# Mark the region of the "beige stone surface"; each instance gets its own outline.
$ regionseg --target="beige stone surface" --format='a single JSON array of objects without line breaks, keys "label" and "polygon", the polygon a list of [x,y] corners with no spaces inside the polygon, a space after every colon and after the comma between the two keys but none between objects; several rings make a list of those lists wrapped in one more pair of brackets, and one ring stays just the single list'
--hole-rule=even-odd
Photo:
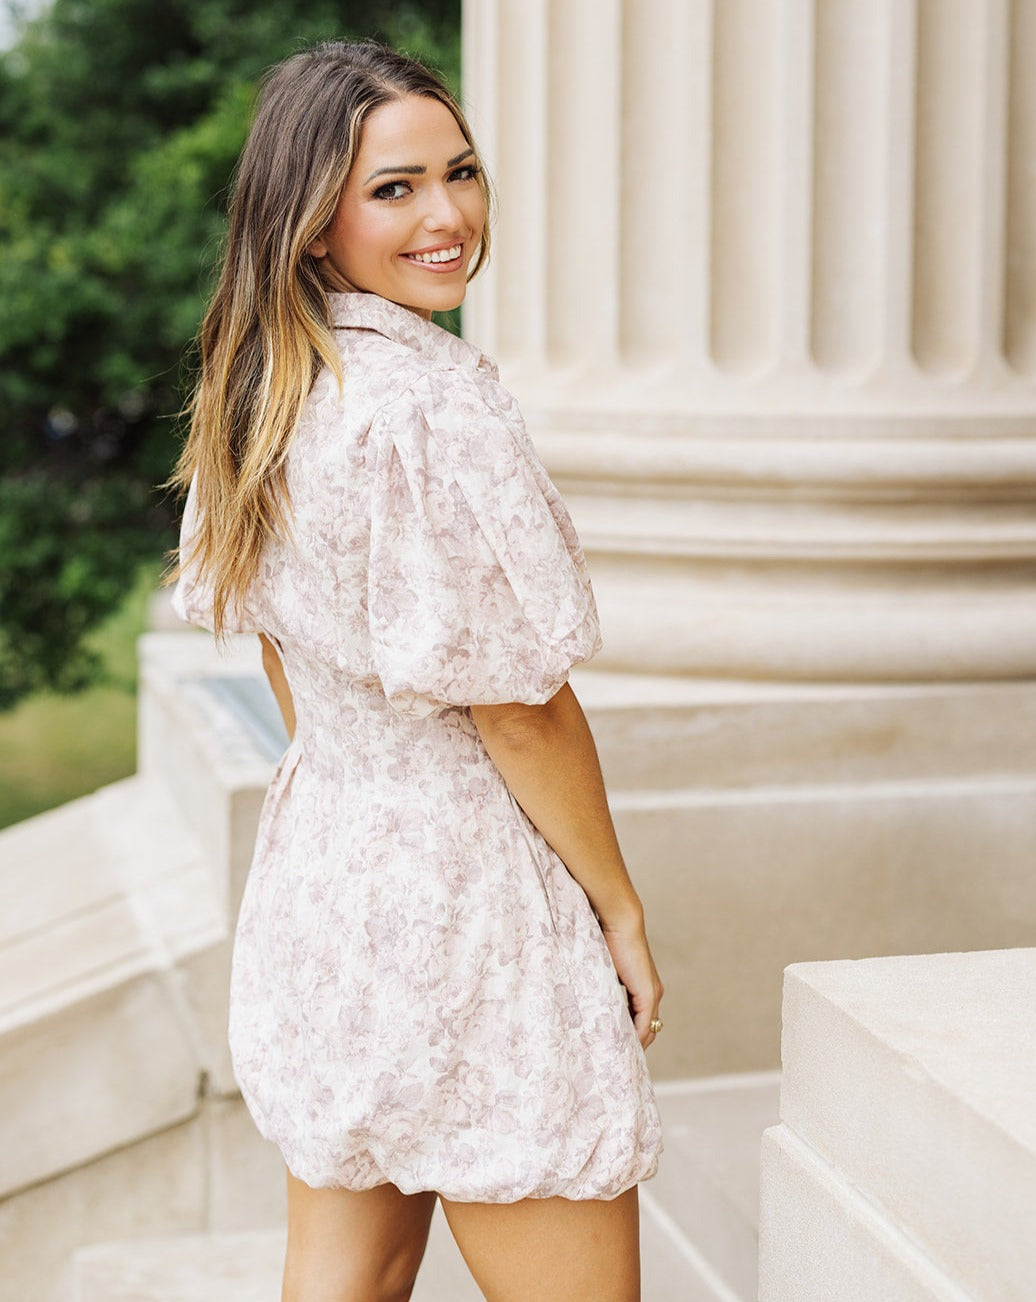
[{"label": "beige stone surface", "polygon": [[3,1038],[0,1060],[0,1093],[5,1115],[2,1193],[6,1194],[54,1175],[193,1115],[197,1106],[198,1062],[160,979],[146,975],[106,991]]},{"label": "beige stone surface", "polygon": [[[795,965],[786,974],[781,1115],[783,1126],[846,1186],[859,1191],[966,1295],[1006,1302],[1028,1300],[1036,1274],[1036,1245],[1031,1232],[1036,1206],[1036,1125],[1032,1105],[1036,1066],[1036,949],[1019,949]],[[781,1255],[780,1216],[803,1215],[802,1244],[811,1253],[826,1239],[823,1224],[810,1211],[786,1212],[780,1204],[800,1196],[777,1180],[769,1197],[777,1218],[764,1243],[764,1253]]]},{"label": "beige stone surface", "polygon": [[73,1302],[166,1302],[268,1302],[278,1296],[283,1256],[283,1234],[255,1231],[223,1236],[174,1236],[115,1245],[100,1245],[79,1251],[76,1258]]},{"label": "beige stone surface", "polygon": [[663,1126],[665,1149],[658,1175],[641,1188],[646,1218],[659,1213],[671,1221],[671,1238],[692,1247],[703,1263],[702,1275],[723,1285],[712,1294],[750,1300],[757,1296],[759,1154],[762,1132],[778,1118],[779,1077],[776,1072],[707,1078],[699,1081],[665,1082],[658,1089]]},{"label": "beige stone surface", "polygon": [[0,1201],[0,1261],[2,1265],[2,1295],[18,1302],[69,1302],[72,1285],[71,1256],[76,1249],[99,1241],[143,1235],[196,1232],[203,1227],[206,1208],[204,1138],[200,1121],[195,1119],[135,1143]]},{"label": "beige stone surface", "polygon": [[185,955],[177,962],[177,974],[186,1011],[191,1023],[200,1074],[204,1079],[205,1092],[211,1096],[235,1097],[238,1091],[231,1064],[227,1039],[228,999],[232,950],[231,922],[227,919],[220,940],[206,947]]},{"label": "beige stone surface", "polygon": [[[270,1302],[279,1296],[285,1237],[283,1229],[207,1235],[179,1236],[99,1245],[81,1251],[76,1257],[74,1302]],[[482,1296],[470,1276],[440,1212],[437,1208],[425,1259],[413,1295],[413,1302],[479,1302]]]},{"label": "beige stone surface", "polygon": [[766,1069],[778,1066],[781,972],[791,962],[816,959],[1030,944],[1036,910],[1032,844],[1036,844],[1036,693],[1030,684],[800,685],[704,681],[582,671],[574,681],[595,733],[626,858],[644,897],[667,989],[667,1033],[651,1051],[661,1077]]},{"label": "beige stone surface", "polygon": [[595,738],[609,789],[720,791],[869,784],[980,781],[987,777],[1036,776],[1036,691],[1031,683],[871,684],[797,684],[612,673],[590,667],[575,671],[572,684],[593,720]]},{"label": "beige stone surface", "polygon": [[966,1292],[926,1257],[903,1229],[884,1214],[883,1210],[782,1125],[766,1132],[762,1147],[762,1187],[763,1218],[758,1302],[934,1302],[1006,1302],[1007,1294]]},{"label": "beige stone surface", "polygon": [[208,1098],[202,1113],[205,1137],[207,1195],[207,1228],[218,1233],[237,1232],[282,1226],[286,1215],[286,1186],[284,1162],[278,1149],[260,1136],[239,1095],[235,1098]]},{"label": "beige stone surface", "polygon": [[709,792],[684,793],[681,799],[633,808],[617,796],[615,812],[620,838],[643,896],[660,970],[666,983],[666,1036],[652,1052],[660,1076],[692,1076],[770,1068],[779,1065],[780,973],[789,962],[1031,943],[1036,896],[1032,846],[1036,843],[1036,806],[1030,785],[988,782],[892,788],[776,789],[719,799]]}]

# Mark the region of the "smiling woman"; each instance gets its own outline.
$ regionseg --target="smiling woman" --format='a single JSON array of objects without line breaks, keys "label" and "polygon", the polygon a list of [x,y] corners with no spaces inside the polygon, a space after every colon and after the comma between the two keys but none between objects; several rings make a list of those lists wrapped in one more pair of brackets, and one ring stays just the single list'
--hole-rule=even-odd
[{"label": "smiling woman", "polygon": [[633,1302],[639,1295],[637,1183],[656,1171],[661,1131],[644,1052],[659,1032],[662,987],[646,938],[643,911],[615,838],[593,742],[567,676],[600,646],[596,609],[579,540],[492,361],[430,322],[431,312],[457,307],[488,250],[488,193],[473,140],[457,105],[427,70],[381,46],[332,44],[292,57],[270,77],[239,170],[224,270],[202,333],[203,369],[180,480],[188,488],[176,604],[185,617],[218,631],[255,632],[291,740],[267,795],[236,931],[228,1028],[235,1075],[258,1127],[282,1149],[288,1169],[289,1223],[284,1302],[393,1302],[410,1297],[436,1199],[489,1302]]},{"label": "smiling woman", "polygon": [[377,108],[365,122],[360,147],[329,226],[309,246],[310,255],[324,262],[325,281],[336,290],[362,289],[407,306],[429,319],[433,311],[447,311],[462,302],[471,262],[481,248],[488,212],[475,154],[450,110],[439,101],[412,95]]}]

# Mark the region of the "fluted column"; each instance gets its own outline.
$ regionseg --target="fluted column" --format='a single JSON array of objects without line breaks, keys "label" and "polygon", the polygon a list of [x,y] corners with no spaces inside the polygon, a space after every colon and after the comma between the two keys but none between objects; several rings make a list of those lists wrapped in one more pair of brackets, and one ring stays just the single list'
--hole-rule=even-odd
[{"label": "fluted column", "polygon": [[1002,679],[1036,674],[1036,0],[467,0],[464,36],[466,99],[501,200],[492,270],[469,296],[465,332],[499,358],[548,465],[570,503],[589,553],[606,629],[602,666],[715,677],[854,680]]}]

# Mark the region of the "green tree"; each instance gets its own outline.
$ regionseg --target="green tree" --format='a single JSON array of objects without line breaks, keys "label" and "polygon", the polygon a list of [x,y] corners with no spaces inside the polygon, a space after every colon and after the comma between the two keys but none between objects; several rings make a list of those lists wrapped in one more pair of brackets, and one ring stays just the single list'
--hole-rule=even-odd
[{"label": "green tree", "polygon": [[55,0],[48,12],[23,26],[17,45],[0,56],[0,503],[0,709],[43,686],[72,691],[90,681],[95,668],[82,639],[116,605],[140,562],[172,545],[175,505],[154,488],[168,476],[178,446],[177,419],[189,379],[189,346],[204,307],[223,230],[228,182],[246,133],[256,78],[263,69],[313,40],[352,35],[384,39],[438,67],[455,86],[459,78],[459,0],[166,0]]}]

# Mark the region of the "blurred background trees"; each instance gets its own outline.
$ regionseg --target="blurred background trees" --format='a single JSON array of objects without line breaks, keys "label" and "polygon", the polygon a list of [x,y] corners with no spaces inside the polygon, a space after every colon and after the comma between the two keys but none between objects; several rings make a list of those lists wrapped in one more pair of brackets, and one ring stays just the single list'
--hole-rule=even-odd
[{"label": "blurred background trees", "polygon": [[57,0],[38,17],[21,25],[15,45],[0,55],[0,709],[41,689],[74,690],[97,677],[99,662],[88,635],[123,600],[145,560],[157,563],[174,540],[175,504],[157,488],[172,468],[181,433],[176,416],[189,386],[189,344],[202,314],[220,244],[228,182],[246,132],[255,81],[261,70],[314,39],[354,35],[382,38],[438,67],[456,87],[459,80],[459,0],[151,0]]}]

